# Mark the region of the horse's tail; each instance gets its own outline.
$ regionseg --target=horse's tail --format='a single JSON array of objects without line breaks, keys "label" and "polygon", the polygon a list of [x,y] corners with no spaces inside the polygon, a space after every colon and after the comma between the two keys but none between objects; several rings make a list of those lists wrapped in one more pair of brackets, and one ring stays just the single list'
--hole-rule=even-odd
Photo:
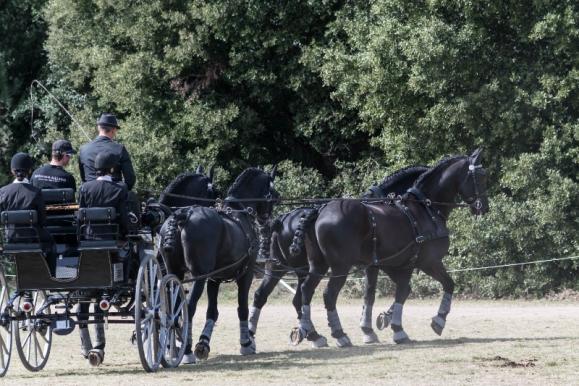
[{"label": "horse's tail", "polygon": [[305,241],[305,235],[307,226],[317,219],[319,214],[319,210],[315,208],[304,210],[300,219],[293,238],[292,243],[289,248],[290,253],[292,256],[296,256],[300,254],[303,250]]},{"label": "horse's tail", "polygon": [[165,254],[170,254],[174,253],[177,247],[178,240],[178,236],[179,228],[184,225],[187,220],[189,216],[189,211],[178,211],[168,218],[167,222],[167,226],[162,241],[162,248]]}]

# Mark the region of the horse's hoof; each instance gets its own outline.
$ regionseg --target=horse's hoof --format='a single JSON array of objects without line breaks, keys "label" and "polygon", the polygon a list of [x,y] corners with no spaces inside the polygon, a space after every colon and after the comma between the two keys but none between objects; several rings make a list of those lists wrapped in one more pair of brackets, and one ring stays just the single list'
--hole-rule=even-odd
[{"label": "horse's hoof", "polygon": [[393,339],[396,344],[404,344],[411,343],[411,341],[405,331],[401,330],[402,331],[395,332],[394,335]]},{"label": "horse's hoof", "polygon": [[382,330],[389,326],[391,319],[391,314],[390,314],[386,312],[381,312],[377,317],[376,321],[376,325],[379,330]]},{"label": "horse's hoof", "polygon": [[104,351],[100,349],[93,349],[89,351],[88,356],[88,360],[90,365],[94,367],[97,367],[101,365],[104,360]]},{"label": "horse's hoof", "polygon": [[210,352],[210,348],[209,344],[205,341],[202,340],[197,343],[195,347],[194,354],[195,358],[199,360],[207,360]]},{"label": "horse's hoof", "polygon": [[256,354],[256,345],[254,337],[250,337],[248,341],[244,343],[241,343],[240,352],[241,355],[251,355]]},{"label": "horse's hoof", "polygon": [[337,347],[342,348],[351,347],[353,346],[348,336],[344,334],[343,336],[337,339],[336,338],[336,343]]},{"label": "horse's hoof", "polygon": [[432,318],[431,327],[436,334],[440,336],[441,336],[445,326],[445,320],[439,316],[436,316]]},{"label": "horse's hoof", "polygon": [[364,344],[368,344],[379,343],[379,339],[375,332],[373,331],[369,331],[371,332],[364,332],[363,335],[363,342]]},{"label": "horse's hoof", "polygon": [[192,353],[186,354],[184,355],[182,359],[181,364],[195,364],[196,362],[195,354],[191,352]]},{"label": "horse's hoof", "polygon": [[296,346],[303,341],[307,334],[306,332],[298,327],[294,327],[290,333],[289,339],[291,344],[295,346]]},{"label": "horse's hoof", "polygon": [[314,348],[319,348],[328,347],[328,344],[327,339],[323,336],[319,335],[319,337],[315,340],[311,342],[311,346]]}]

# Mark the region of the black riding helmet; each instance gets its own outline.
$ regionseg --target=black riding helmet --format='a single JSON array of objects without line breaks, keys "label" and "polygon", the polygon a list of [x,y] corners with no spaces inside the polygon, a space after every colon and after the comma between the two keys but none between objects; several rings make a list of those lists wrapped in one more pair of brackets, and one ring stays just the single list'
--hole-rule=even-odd
[{"label": "black riding helmet", "polygon": [[110,172],[118,163],[118,156],[113,153],[106,151],[98,153],[95,159],[94,166],[97,171],[101,171]]},{"label": "black riding helmet", "polygon": [[14,155],[11,160],[11,170],[18,171],[25,171],[27,172],[31,170],[33,166],[33,161],[31,157],[26,153],[19,152]]}]

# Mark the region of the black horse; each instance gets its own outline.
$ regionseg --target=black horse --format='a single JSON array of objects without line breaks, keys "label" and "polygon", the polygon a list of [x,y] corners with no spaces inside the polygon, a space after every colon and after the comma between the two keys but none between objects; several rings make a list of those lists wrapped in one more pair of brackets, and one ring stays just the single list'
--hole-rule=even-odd
[{"label": "black horse", "polygon": [[[186,273],[191,273],[195,279],[189,302],[189,310],[190,326],[197,304],[208,278],[208,294],[214,309],[208,312],[205,326],[193,354],[191,334],[186,346],[184,361],[194,362],[194,357],[206,358],[210,349],[209,345],[214,326],[218,318],[217,305],[217,296],[220,283],[226,280],[235,280],[238,287],[238,315],[240,322],[240,351],[242,355],[254,354],[256,350],[255,341],[248,331],[248,298],[257,251],[257,234],[254,228],[255,223],[264,224],[271,214],[273,207],[273,200],[278,197],[273,184],[275,173],[275,168],[269,173],[257,168],[249,168],[240,174],[228,192],[228,196],[220,209],[197,206],[183,209],[175,214],[175,231],[164,225],[161,230],[162,240],[161,250],[170,272],[183,279]],[[176,240],[167,247],[167,239]]]},{"label": "black horse", "polygon": [[[308,237],[308,242],[316,242],[313,223],[318,215],[318,208],[308,208],[297,208],[276,218],[271,226],[272,230],[270,249],[273,264],[267,264],[263,280],[254,295],[253,305],[250,309],[249,327],[252,334],[256,333],[258,323],[261,310],[266,303],[269,296],[282,277],[289,272],[294,272],[299,280],[292,303],[296,310],[299,319],[301,318],[302,296],[301,287],[307,275],[308,261],[306,251],[303,247],[304,237]],[[401,169],[384,178],[380,184],[373,185],[362,197],[369,200],[388,197],[392,198],[406,192],[420,175],[429,168],[423,166],[414,166]],[[374,303],[378,270],[374,265],[367,268],[363,312],[360,324],[364,335],[364,343],[374,343],[379,340],[372,328],[372,308]],[[327,339],[312,329],[305,338],[311,342],[313,347],[327,347]]]},{"label": "black horse", "polygon": [[299,322],[299,340],[303,339],[314,328],[310,315],[310,305],[315,289],[330,267],[331,277],[324,293],[324,300],[329,326],[340,347],[351,345],[349,338],[343,331],[336,308],[337,297],[353,265],[376,266],[388,274],[396,284],[395,302],[392,311],[391,326],[394,331],[394,342],[401,343],[409,340],[402,327],[402,311],[403,305],[410,292],[410,279],[414,268],[418,268],[441,283],[445,292],[437,314],[432,320],[431,326],[437,334],[441,334],[450,308],[454,285],[442,261],[449,247],[447,219],[455,204],[456,197],[460,196],[470,207],[473,214],[485,214],[488,210],[488,201],[486,195],[486,174],[481,164],[481,153],[479,148],[470,156],[457,156],[444,159],[427,172],[422,174],[411,189],[400,200],[390,204],[363,203],[351,200],[334,200],[321,209],[315,225],[315,234],[318,241],[318,247],[309,249],[312,244],[305,244],[308,249],[309,272],[302,286],[302,317]]}]

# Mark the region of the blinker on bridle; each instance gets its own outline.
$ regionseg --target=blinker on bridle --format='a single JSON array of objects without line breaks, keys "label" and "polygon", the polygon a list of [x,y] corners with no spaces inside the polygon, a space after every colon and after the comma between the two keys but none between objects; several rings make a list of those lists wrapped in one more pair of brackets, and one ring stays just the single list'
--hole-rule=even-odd
[{"label": "blinker on bridle", "polygon": [[[482,210],[483,205],[481,197],[485,197],[484,196],[486,192],[480,192],[476,177],[478,170],[483,168],[482,164],[475,165],[473,159],[470,159],[469,162],[467,178],[463,181],[462,186],[468,181],[468,177],[472,176],[473,180],[474,190],[474,196],[469,197],[464,200],[468,205],[472,207],[479,212]],[[478,173],[484,173],[482,171]]]}]

